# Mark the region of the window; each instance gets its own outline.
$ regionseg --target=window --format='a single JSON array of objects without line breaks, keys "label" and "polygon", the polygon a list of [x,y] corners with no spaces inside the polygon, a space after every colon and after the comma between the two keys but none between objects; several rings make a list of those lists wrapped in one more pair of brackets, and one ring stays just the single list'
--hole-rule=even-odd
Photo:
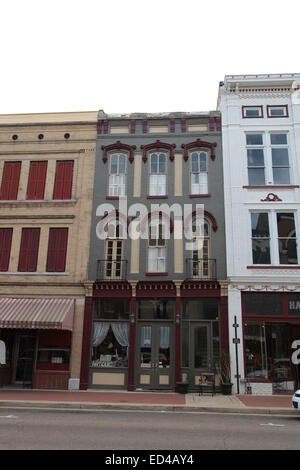
[{"label": "window", "polygon": [[293,265],[298,263],[297,242],[294,213],[275,212],[256,213],[251,213],[252,245],[252,258],[253,264]]},{"label": "window", "polygon": [[150,167],[149,172],[149,196],[163,196],[167,195],[167,155],[164,153],[152,153],[150,156],[149,163]]},{"label": "window", "polygon": [[110,156],[109,179],[109,196],[125,196],[126,186],[126,154],[112,154]]},{"label": "window", "polygon": [[175,300],[154,298],[152,299],[138,300],[138,318],[141,320],[170,320],[174,319],[175,309]]},{"label": "window", "polygon": [[158,218],[153,220],[152,219],[149,225],[149,231],[148,254],[148,272],[152,273],[161,272],[165,272],[166,268],[166,242],[165,238],[164,225],[162,222],[161,217]]},{"label": "window", "polygon": [[23,272],[35,272],[37,268],[37,264],[39,245],[40,232],[40,228],[22,228],[22,234],[20,250],[18,271]]},{"label": "window", "polygon": [[116,240],[107,240],[106,243],[105,269],[105,279],[122,279],[122,268],[124,268],[122,258],[122,240],[114,239]]},{"label": "window", "polygon": [[206,279],[211,278],[212,272],[212,267],[210,257],[210,227],[208,223],[205,219],[203,220],[197,217],[194,217],[192,231],[193,229],[193,244],[191,264],[192,278],[201,279]]},{"label": "window", "polygon": [[0,231],[0,271],[8,271],[9,265],[11,246],[12,237],[13,229],[11,228],[1,228]]},{"label": "window", "polygon": [[267,114],[268,118],[287,117],[288,117],[288,106],[286,105],[279,106],[277,105],[273,106],[273,105],[271,106],[267,106]]},{"label": "window", "polygon": [[207,153],[202,151],[194,151],[191,155],[191,194],[193,195],[208,194],[208,182]]},{"label": "window", "polygon": [[37,162],[31,162],[30,165],[28,184],[27,193],[27,200],[42,200],[44,197],[44,192],[46,176],[47,168],[47,161],[41,161]]},{"label": "window", "polygon": [[71,199],[72,191],[73,170],[74,162],[69,160],[70,161],[58,161],[56,167],[56,172],[54,188],[54,192],[53,199],[58,200],[67,200]]},{"label": "window", "polygon": [[288,137],[287,133],[278,133],[272,132],[272,133],[265,135],[261,133],[246,134],[247,163],[248,167],[248,182],[250,186],[279,185],[285,185],[290,184],[290,175],[289,154]]},{"label": "window", "polygon": [[21,162],[5,162],[4,165],[2,181],[1,190],[1,200],[17,200],[18,191],[20,175],[21,167]]},{"label": "window", "polygon": [[130,330],[129,326],[129,322],[105,322],[95,321],[93,324],[92,349],[92,358],[91,365],[92,367],[107,368],[128,367],[129,334]]},{"label": "window", "polygon": [[68,233],[68,228],[50,228],[49,232],[49,236],[48,249],[46,271],[49,272],[65,272],[66,258],[67,247]]},{"label": "window", "polygon": [[243,118],[262,118],[263,116],[263,107],[261,106],[243,106],[242,109],[242,114]]}]

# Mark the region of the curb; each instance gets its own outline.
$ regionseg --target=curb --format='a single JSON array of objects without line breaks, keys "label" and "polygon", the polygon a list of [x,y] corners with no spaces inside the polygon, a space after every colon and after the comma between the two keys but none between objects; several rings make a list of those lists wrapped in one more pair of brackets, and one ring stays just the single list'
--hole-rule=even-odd
[{"label": "curb", "polygon": [[110,403],[88,402],[53,402],[43,401],[39,402],[35,401],[12,401],[6,400],[4,401],[0,401],[0,408],[20,408],[42,410],[62,410],[67,411],[84,410],[88,411],[119,410],[133,411],[135,410],[165,412],[188,412],[234,414],[239,414],[272,415],[276,415],[296,417],[300,415],[298,410],[285,408],[259,408],[255,407],[239,408],[222,408],[205,406],[199,407],[176,405],[163,405],[141,404],[126,404]]}]

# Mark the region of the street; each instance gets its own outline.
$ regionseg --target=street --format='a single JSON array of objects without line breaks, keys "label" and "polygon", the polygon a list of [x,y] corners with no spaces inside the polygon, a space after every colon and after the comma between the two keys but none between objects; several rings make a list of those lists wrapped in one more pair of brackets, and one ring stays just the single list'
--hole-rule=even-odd
[{"label": "street", "polygon": [[272,415],[249,415],[193,412],[160,412],[107,410],[103,411],[82,410],[76,411],[23,409],[17,408],[0,408],[0,450],[151,450],[300,450],[300,415],[295,417]]}]

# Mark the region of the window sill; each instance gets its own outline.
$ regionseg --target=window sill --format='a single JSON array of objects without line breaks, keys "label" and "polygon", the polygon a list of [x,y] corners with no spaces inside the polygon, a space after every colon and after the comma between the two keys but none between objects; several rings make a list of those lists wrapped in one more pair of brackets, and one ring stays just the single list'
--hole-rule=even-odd
[{"label": "window sill", "polygon": [[167,199],[168,197],[168,195],[149,195],[148,194],[147,199]]},{"label": "window sill", "polygon": [[268,189],[272,188],[277,189],[292,189],[299,188],[300,186],[298,185],[250,185],[244,185],[243,188],[246,189]]},{"label": "window sill", "polygon": [[277,266],[269,265],[250,265],[246,267],[248,268],[246,269],[273,269],[277,270],[288,269],[300,269],[300,265],[279,265],[281,266],[275,265]]},{"label": "window sill", "polygon": [[211,194],[207,193],[208,194],[190,194],[190,196],[188,197],[193,198],[200,198],[207,197],[211,197]]},{"label": "window sill", "polygon": [[168,276],[168,272],[148,272],[147,271],[146,276]]},{"label": "window sill", "polygon": [[22,272],[20,271],[16,272],[4,271],[0,271],[0,275],[22,275],[22,276],[26,275],[41,276],[53,276],[51,275],[60,276],[68,276],[71,274],[68,272]]},{"label": "window sill", "polygon": [[118,195],[120,196],[106,196],[106,200],[115,200],[124,199],[128,196],[122,195]]}]

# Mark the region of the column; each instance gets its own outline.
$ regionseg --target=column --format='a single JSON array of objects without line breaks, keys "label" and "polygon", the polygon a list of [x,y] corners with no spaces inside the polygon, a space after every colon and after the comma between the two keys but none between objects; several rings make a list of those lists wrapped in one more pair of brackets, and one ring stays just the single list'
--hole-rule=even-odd
[{"label": "column", "polygon": [[182,281],[173,281],[175,285],[176,289],[176,300],[175,323],[175,391],[176,389],[176,383],[181,381],[181,305],[180,288]]},{"label": "column", "polygon": [[84,282],[85,292],[85,302],[84,319],[83,326],[82,349],[81,367],[80,380],[80,390],[86,390],[88,387],[89,365],[90,359],[91,337],[92,331],[92,317],[93,295],[93,281]]},{"label": "column", "polygon": [[130,322],[130,339],[129,350],[128,373],[128,391],[134,391],[134,383],[135,361],[135,347],[136,325],[136,286],[138,281],[129,281],[131,285],[132,289],[131,305]]}]

